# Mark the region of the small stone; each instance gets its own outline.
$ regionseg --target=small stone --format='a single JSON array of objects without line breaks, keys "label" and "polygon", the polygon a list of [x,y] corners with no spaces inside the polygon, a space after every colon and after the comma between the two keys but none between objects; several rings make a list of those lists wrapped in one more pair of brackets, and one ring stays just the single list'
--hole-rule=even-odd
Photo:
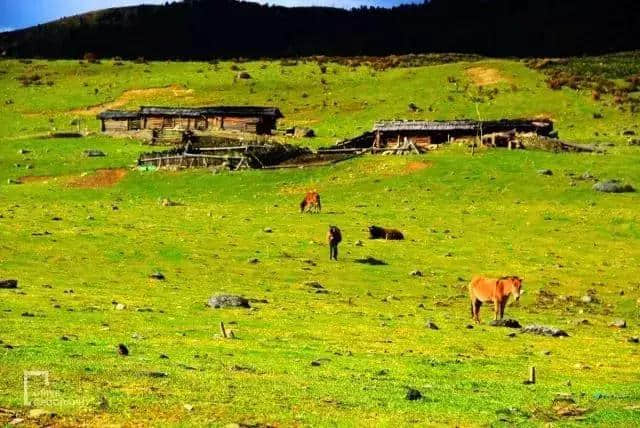
[{"label": "small stone", "polygon": [[428,328],[434,330],[439,330],[439,328],[433,321],[430,320],[424,325]]},{"label": "small stone", "polygon": [[581,299],[582,302],[588,304],[593,302],[593,297],[589,295],[583,295]]},{"label": "small stone", "polygon": [[127,306],[125,304],[121,303],[117,303],[115,306],[115,310],[125,310]]},{"label": "small stone", "polygon": [[36,408],[38,409],[33,409],[29,411],[28,416],[31,419],[39,419],[45,417],[53,417],[57,415],[53,412],[44,409]]},{"label": "small stone", "polygon": [[119,344],[118,347],[118,351],[119,355],[124,356],[128,356],[129,354],[129,350],[126,345],[122,344]]},{"label": "small stone", "polygon": [[311,362],[311,366],[317,367],[322,365],[321,361],[317,360],[315,360]]},{"label": "small stone", "polygon": [[0,280],[0,289],[14,289],[18,288],[18,281],[14,279],[7,279],[5,280]]},{"label": "small stone", "polygon": [[185,410],[189,412],[193,411],[194,408],[193,405],[189,404],[184,404],[183,406]]},{"label": "small stone", "polygon": [[610,327],[619,328],[626,328],[627,326],[627,325],[626,321],[622,319],[617,319],[619,320],[615,320],[609,324]]},{"label": "small stone", "polygon": [[363,241],[359,240],[358,240],[356,241],[355,241],[354,245],[359,247],[363,246]]},{"label": "small stone", "polygon": [[102,157],[106,156],[106,154],[100,150],[92,149],[88,149],[83,152],[86,157]]},{"label": "small stone", "polygon": [[168,377],[168,374],[165,372],[155,371],[151,371],[147,373],[148,375],[149,376],[153,378],[163,378]]},{"label": "small stone", "polygon": [[640,337],[636,336],[632,336],[634,337],[629,337],[628,340],[629,343],[636,343],[636,344],[640,343]]},{"label": "small stone", "polygon": [[411,274],[409,275],[417,277],[422,277],[423,275],[423,273],[419,270],[415,270],[409,273]]},{"label": "small stone", "polygon": [[33,313],[29,312],[23,312],[21,315],[21,316],[26,317],[35,317],[35,315]]},{"label": "small stone", "polygon": [[618,180],[608,180],[604,181],[600,181],[593,185],[593,189],[596,191],[608,193],[618,193],[635,192],[634,187],[629,184],[622,183]]},{"label": "small stone", "polygon": [[553,174],[552,170],[548,169],[542,169],[537,171],[539,175],[552,176]]},{"label": "small stone", "polygon": [[169,359],[169,356],[165,354],[160,354],[159,358],[162,359]]},{"label": "small stone", "polygon": [[8,425],[13,426],[15,426],[21,424],[23,421],[24,423],[24,418],[22,418],[16,417],[8,422]]},{"label": "small stone", "polygon": [[243,297],[234,295],[215,295],[210,298],[208,302],[209,306],[216,309],[221,308],[234,307],[251,308],[249,300]]},{"label": "small stone", "polygon": [[466,327],[466,329],[474,329],[474,326],[471,324],[467,324]]},{"label": "small stone", "polygon": [[499,320],[492,320],[489,325],[491,326],[498,327],[517,328],[521,328],[520,324],[517,320],[513,319],[503,319]]},{"label": "small stone", "polygon": [[266,233],[271,233],[274,231],[271,228],[267,227],[263,229],[263,232]]},{"label": "small stone", "polygon": [[149,278],[157,280],[165,280],[165,277],[163,273],[159,272],[153,272],[149,277]]},{"label": "small stone", "polygon": [[408,388],[407,391],[405,398],[410,401],[415,401],[420,399],[424,397],[423,396],[422,394],[419,390],[412,388]]},{"label": "small stone", "polygon": [[257,258],[250,258],[246,261],[250,264],[255,264],[259,263],[259,259]]}]

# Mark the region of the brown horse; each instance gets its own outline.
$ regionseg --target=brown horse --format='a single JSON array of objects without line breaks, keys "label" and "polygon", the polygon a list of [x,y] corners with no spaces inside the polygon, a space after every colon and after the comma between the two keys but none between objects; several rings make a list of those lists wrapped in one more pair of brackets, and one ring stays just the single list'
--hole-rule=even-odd
[{"label": "brown horse", "polygon": [[301,213],[305,213],[305,208],[307,212],[311,212],[313,208],[317,212],[321,212],[321,205],[320,196],[317,191],[310,191],[306,193],[304,200],[300,204],[300,209]]},{"label": "brown horse", "polygon": [[469,285],[469,290],[471,301],[471,310],[472,318],[475,322],[480,323],[479,312],[481,306],[483,302],[493,302],[494,306],[494,320],[503,319],[506,304],[510,295],[513,295],[517,302],[521,294],[522,279],[516,276],[508,276],[497,279],[489,279],[482,277],[474,277]]}]

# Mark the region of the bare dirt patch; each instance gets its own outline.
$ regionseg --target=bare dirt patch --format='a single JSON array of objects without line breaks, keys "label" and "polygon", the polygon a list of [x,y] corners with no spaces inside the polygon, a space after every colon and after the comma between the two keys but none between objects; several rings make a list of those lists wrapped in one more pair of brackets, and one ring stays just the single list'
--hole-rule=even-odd
[{"label": "bare dirt patch", "polygon": [[172,86],[130,90],[126,91],[114,101],[85,108],[73,110],[69,113],[81,115],[96,115],[107,109],[117,109],[125,106],[136,100],[147,99],[158,96],[171,96],[177,98],[184,98],[193,93],[193,89],[187,89],[178,85],[170,85]]},{"label": "bare dirt patch", "polygon": [[19,181],[24,184],[37,183],[46,183],[52,180],[55,180],[59,177],[45,175],[43,176],[27,176],[21,177],[20,176]]},{"label": "bare dirt patch", "polygon": [[433,165],[432,162],[412,162],[406,165],[406,171],[410,173],[412,172],[416,172],[430,167]]},{"label": "bare dirt patch", "polygon": [[466,73],[476,86],[485,86],[492,85],[505,82],[508,82],[508,79],[502,75],[498,69],[478,66],[479,67],[472,67],[467,69]]},{"label": "bare dirt patch", "polygon": [[76,188],[96,188],[111,187],[115,185],[123,179],[127,173],[126,169],[121,168],[119,169],[103,169],[95,171],[95,173],[74,178],[68,181],[68,186]]}]

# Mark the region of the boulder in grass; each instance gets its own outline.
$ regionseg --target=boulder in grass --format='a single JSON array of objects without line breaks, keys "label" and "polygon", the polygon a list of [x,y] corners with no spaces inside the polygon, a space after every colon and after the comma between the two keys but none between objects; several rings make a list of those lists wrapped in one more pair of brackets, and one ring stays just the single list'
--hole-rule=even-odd
[{"label": "boulder in grass", "polygon": [[14,279],[8,279],[4,280],[0,279],[0,289],[16,289],[18,286],[18,281]]},{"label": "boulder in grass", "polygon": [[83,152],[86,157],[102,157],[106,156],[106,154],[100,150],[94,149],[88,149]]},{"label": "boulder in grass", "polygon": [[522,327],[518,321],[514,319],[502,319],[500,320],[495,320],[491,321],[489,325],[496,327],[518,328]]},{"label": "boulder in grass", "polygon": [[235,295],[226,295],[216,295],[211,297],[208,302],[208,306],[218,309],[221,308],[239,307],[246,308],[251,308],[249,300],[243,297]]},{"label": "boulder in grass", "polygon": [[601,181],[594,184],[593,189],[596,191],[608,193],[618,193],[635,192],[635,189],[632,185],[624,183],[618,180],[611,180]]},{"label": "boulder in grass", "polygon": [[529,333],[548,336],[553,337],[566,337],[570,336],[563,330],[554,327],[538,325],[529,325],[522,328],[521,333]]},{"label": "boulder in grass", "polygon": [[549,169],[540,169],[542,170],[538,170],[538,174],[547,176],[551,176],[553,175],[553,171]]}]

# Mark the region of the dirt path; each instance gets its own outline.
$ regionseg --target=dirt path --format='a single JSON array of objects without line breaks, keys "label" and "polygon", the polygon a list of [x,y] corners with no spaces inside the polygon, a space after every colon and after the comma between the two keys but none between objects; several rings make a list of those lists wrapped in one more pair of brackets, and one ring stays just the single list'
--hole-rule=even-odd
[{"label": "dirt path", "polygon": [[178,85],[173,85],[165,87],[140,89],[130,90],[126,91],[114,101],[80,109],[71,110],[70,113],[80,115],[96,115],[105,110],[110,109],[117,109],[126,106],[135,100],[146,99],[156,96],[167,95],[179,98],[183,98],[193,93],[193,89],[187,89]]},{"label": "dirt path", "polygon": [[480,67],[472,67],[467,69],[466,68],[466,72],[475,85],[480,86],[484,86],[496,84],[506,82],[509,80],[501,74],[499,70],[494,68]]}]

